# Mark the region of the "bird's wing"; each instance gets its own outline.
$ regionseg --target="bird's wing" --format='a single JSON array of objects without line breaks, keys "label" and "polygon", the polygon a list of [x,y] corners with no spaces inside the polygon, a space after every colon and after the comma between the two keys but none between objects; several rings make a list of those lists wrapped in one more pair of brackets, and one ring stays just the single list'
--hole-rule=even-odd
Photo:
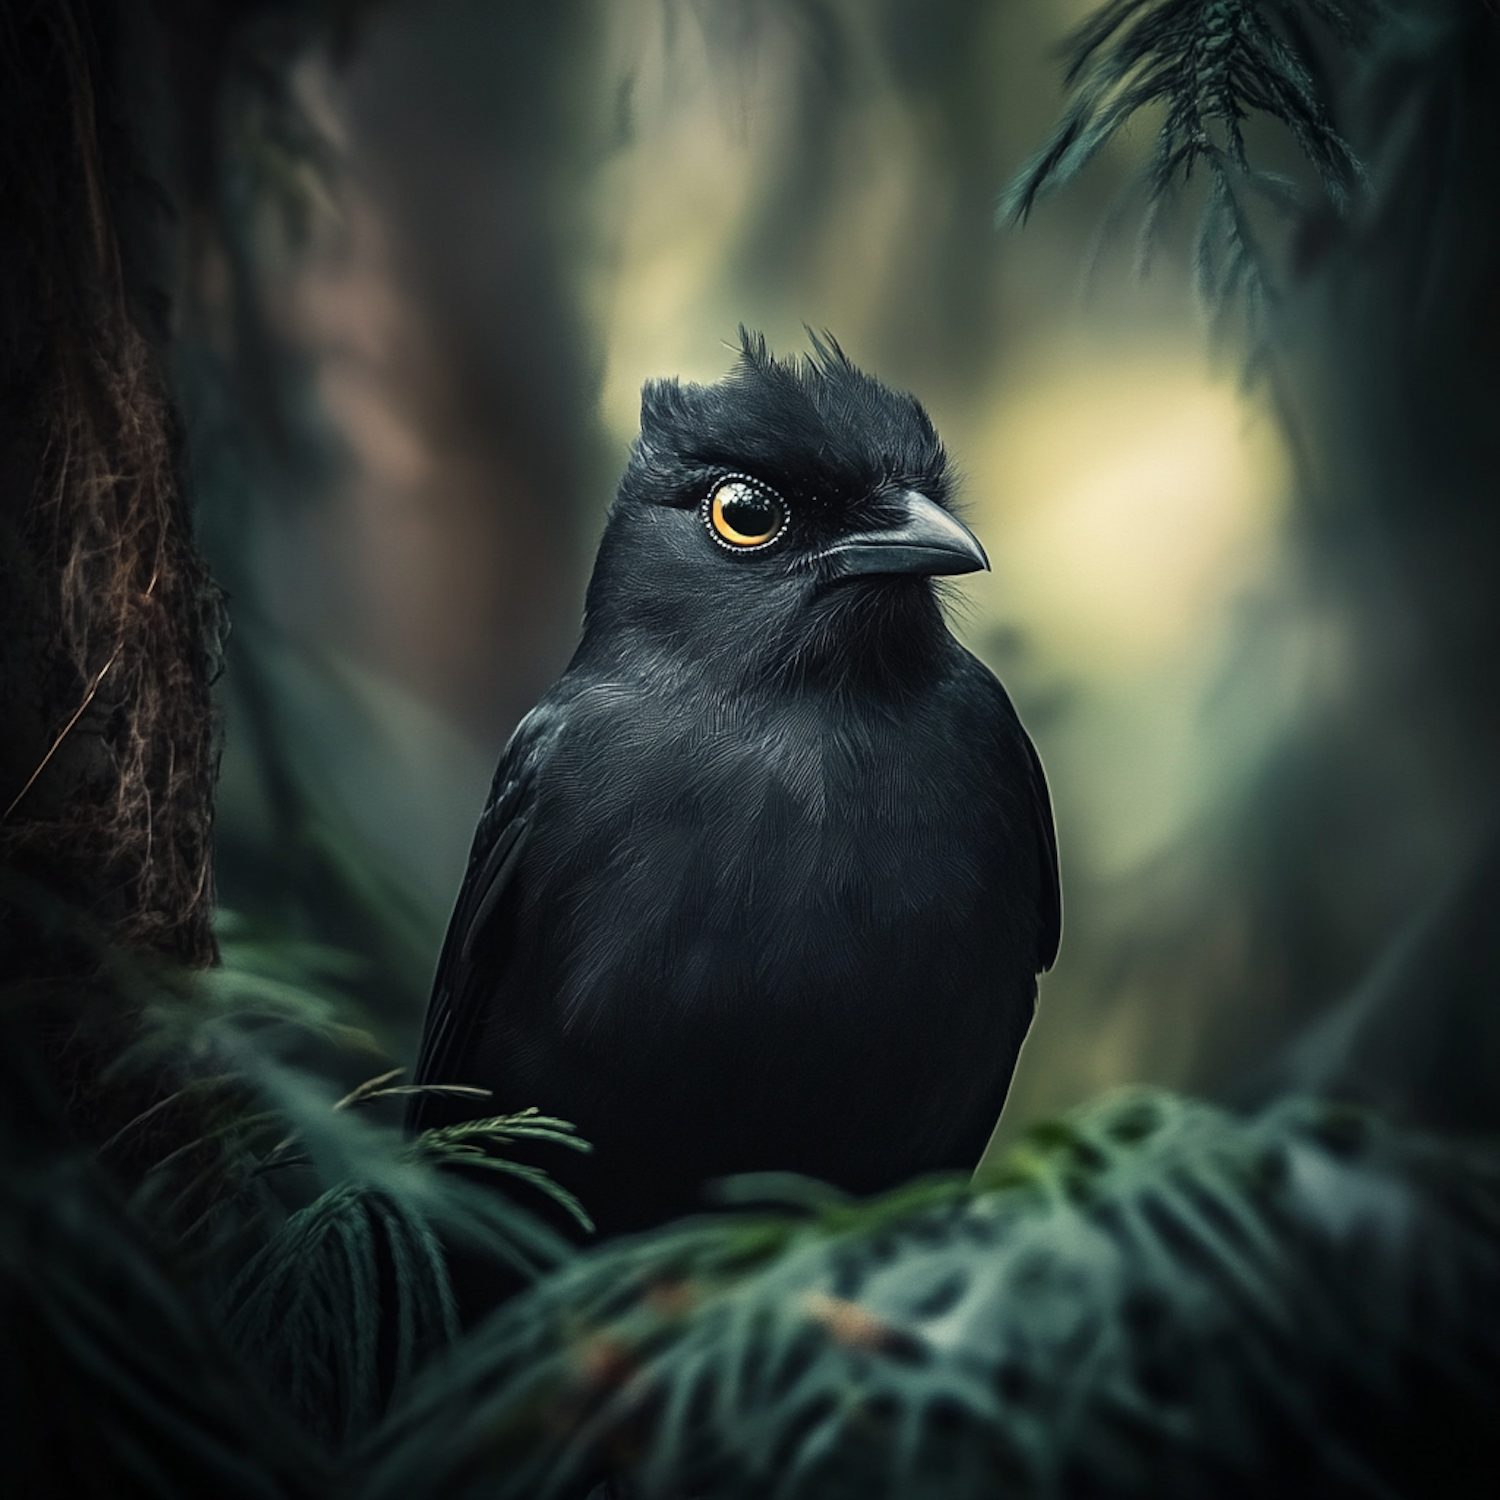
[{"label": "bird's wing", "polygon": [[[486,939],[510,890],[531,830],[540,773],[560,730],[560,713],[541,704],[519,724],[500,759],[488,801],[477,828],[466,873],[440,955],[415,1071],[414,1083],[451,1083],[462,1076],[462,1059],[469,1050],[491,989],[493,958]],[[432,1111],[433,1095],[413,1095],[407,1118],[408,1130],[423,1129]]]},{"label": "bird's wing", "polygon": [[[980,685],[980,701],[999,709],[1001,719],[1009,724],[1024,757],[1027,785],[1016,789],[1020,820],[1025,832],[1030,834],[1034,850],[1036,885],[1037,945],[1034,958],[1037,973],[1050,969],[1059,951],[1062,918],[1059,864],[1055,825],[1047,781],[1038,753],[1025,730],[1004,687],[989,669],[969,652],[964,652],[969,680]],[[1006,781],[1014,772],[1014,751],[1007,745],[1002,752],[1007,768]]]},{"label": "bird's wing", "polygon": [[1046,778],[1037,752],[1029,736],[1017,725],[1027,753],[1030,770],[1030,797],[1033,825],[1038,841],[1039,884],[1038,889],[1038,945],[1036,959],[1038,973],[1050,969],[1059,951],[1061,932],[1061,904],[1060,871],[1054,818]]}]

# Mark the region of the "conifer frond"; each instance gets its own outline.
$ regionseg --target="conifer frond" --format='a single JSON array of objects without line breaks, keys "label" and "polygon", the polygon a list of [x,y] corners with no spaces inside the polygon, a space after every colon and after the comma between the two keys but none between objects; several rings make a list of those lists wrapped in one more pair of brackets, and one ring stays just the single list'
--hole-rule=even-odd
[{"label": "conifer frond", "polygon": [[[587,1227],[583,1209],[539,1168],[494,1156],[520,1141],[587,1149],[566,1123],[528,1111],[434,1131],[414,1140],[371,1119],[365,1106],[418,1089],[473,1096],[487,1091],[397,1083],[401,1070],[386,1069],[349,1091],[278,1060],[320,1041],[366,1051],[369,1038],[344,1020],[352,1010],[327,981],[349,971],[337,951],[258,938],[225,942],[226,968],[208,975],[190,974],[117,948],[66,904],[8,872],[0,872],[0,905],[88,958],[68,1007],[86,1025],[95,1014],[126,1013],[139,1024],[103,1076],[165,1084],[165,1092],[106,1136],[100,1150],[104,1167],[131,1150],[137,1159],[128,1210],[110,1209],[131,1234],[145,1227],[153,1244],[130,1253],[161,1252],[222,1315],[223,1329],[242,1358],[231,1378],[257,1377],[267,1405],[287,1410],[307,1433],[335,1446],[364,1431],[427,1355],[453,1338],[458,1328],[444,1246],[456,1244],[529,1280],[561,1264],[572,1251],[560,1236],[502,1193],[450,1168],[458,1164],[506,1173],[557,1201]],[[6,1205],[0,1202],[0,1284],[11,1249]],[[109,1326],[97,1332],[123,1345],[141,1336]],[[104,1357],[86,1329],[79,1344],[90,1359]],[[60,1306],[46,1314],[60,1325],[74,1314]],[[0,1166],[5,1165],[5,1121],[0,1118]],[[171,1133],[157,1130],[162,1117],[175,1117]],[[131,1369],[148,1367],[149,1344]]]},{"label": "conifer frond", "polygon": [[1218,1492],[1226,1474],[1248,1492],[1391,1495],[1427,1493],[1438,1465],[1455,1494],[1497,1454],[1491,1414],[1500,1390],[1499,1170],[1492,1155],[1396,1133],[1351,1110],[1296,1102],[1249,1122],[1174,1096],[1139,1092],[1101,1102],[1036,1132],[984,1182],[931,1181],[862,1205],[795,1192],[797,1209],[700,1218],[584,1254],[505,1308],[423,1375],[368,1448],[369,1500],[427,1491],[462,1500],[574,1495],[611,1470],[641,1498],[705,1494],[720,1500],[994,1500],[1070,1492],[1167,1500]]},{"label": "conifer frond", "polygon": [[247,1264],[225,1299],[226,1330],[235,1346],[304,1429],[332,1448],[373,1426],[381,1408],[381,1328],[387,1328],[391,1380],[399,1390],[426,1355],[458,1335],[458,1314],[442,1248],[425,1217],[397,1198],[359,1183],[332,1189],[297,1213]]},{"label": "conifer frond", "polygon": [[66,1132],[28,1031],[6,1007],[0,1007],[0,1389],[0,1492],[19,1497],[134,1495],[179,1500],[211,1495],[226,1500],[297,1500],[327,1493],[334,1478],[319,1453],[261,1400],[230,1356],[217,1327],[156,1254],[109,1181]]},{"label": "conifer frond", "polygon": [[[211,1259],[268,1215],[280,1216],[264,1185],[267,1174],[300,1161],[282,1106],[268,1103],[259,1083],[263,1068],[279,1054],[332,1049],[344,1062],[379,1053],[369,1032],[349,1022],[356,1014],[337,986],[356,972],[359,961],[340,950],[308,943],[275,940],[226,912],[215,923],[224,962],[219,968],[196,974],[142,970],[117,953],[103,955],[116,969],[111,982],[132,989],[141,1020],[137,1034],[106,1069],[105,1079],[160,1076],[178,1081],[178,1087],[129,1121],[100,1149],[107,1165],[121,1148],[139,1142],[157,1116],[191,1107],[197,1128],[144,1169],[133,1196],[134,1211],[176,1252]],[[379,1092],[376,1083],[355,1091],[351,1105]]]},{"label": "conifer frond", "polygon": [[1316,62],[1304,23],[1310,15],[1346,46],[1361,42],[1383,9],[1381,0],[1110,0],[1065,43],[1070,104],[1047,142],[1023,167],[1002,198],[997,217],[1005,224],[1024,223],[1039,200],[1070,181],[1138,114],[1155,111],[1162,116],[1153,148],[1134,185],[1145,199],[1139,258],[1146,261],[1160,215],[1199,169],[1208,177],[1208,198],[1199,227],[1195,254],[1197,287],[1212,308],[1242,298],[1254,329],[1275,291],[1264,254],[1251,227],[1246,200],[1257,197],[1282,213],[1300,209],[1300,194],[1290,179],[1252,167],[1244,136],[1243,123],[1256,114],[1277,121],[1291,134],[1330,203],[1341,212],[1364,174],[1359,160],[1334,123],[1318,82]]},{"label": "conifer frond", "polygon": [[[572,1123],[541,1114],[533,1107],[518,1113],[469,1121],[447,1126],[430,1128],[420,1133],[408,1147],[412,1159],[432,1165],[487,1169],[526,1182],[561,1206],[585,1232],[593,1232],[594,1224],[578,1199],[541,1168],[511,1160],[503,1154],[505,1147],[520,1140],[538,1141],[588,1153],[592,1145],[578,1137]],[[401,1092],[457,1092],[461,1086],[420,1085]],[[489,1092],[463,1089],[465,1093]]]},{"label": "conifer frond", "polygon": [[586,1228],[591,1227],[581,1205],[539,1168],[490,1154],[520,1139],[546,1141],[586,1150],[568,1124],[531,1111],[434,1130],[408,1141],[337,1106],[354,1097],[367,1101],[380,1092],[379,1079],[331,1102],[315,1082],[269,1064],[262,1069],[262,1084],[279,1104],[281,1129],[291,1128],[299,1154],[273,1153],[275,1166],[311,1164],[330,1187],[270,1235],[237,1275],[221,1302],[233,1345],[305,1430],[337,1448],[374,1425],[390,1393],[401,1391],[427,1357],[458,1335],[458,1317],[443,1237],[500,1262],[528,1280],[562,1263],[571,1252],[558,1236],[500,1193],[441,1168],[460,1164],[507,1173],[555,1199]]},{"label": "conifer frond", "polygon": [[385,1069],[348,1091],[278,1059],[319,1042],[357,1053],[370,1047],[366,1033],[344,1022],[351,1009],[330,982],[348,974],[348,962],[336,951],[241,935],[245,942],[224,941],[226,968],[204,977],[145,974],[120,955],[118,979],[138,991],[145,1031],[113,1066],[121,1074],[159,1069],[186,1081],[116,1133],[106,1152],[148,1130],[154,1115],[193,1100],[198,1128],[146,1166],[130,1203],[136,1217],[218,1303],[231,1342],[272,1400],[321,1442],[336,1447],[365,1432],[426,1357],[455,1337],[458,1326],[446,1246],[497,1262],[526,1282],[555,1267],[571,1253],[567,1243],[524,1208],[454,1166],[504,1174],[551,1198],[587,1229],[584,1209],[539,1167],[504,1159],[506,1148],[521,1141],[587,1150],[568,1124],[530,1110],[430,1131],[414,1140],[369,1118],[369,1106],[418,1091],[484,1097],[488,1092],[460,1086],[400,1084],[401,1069]]}]

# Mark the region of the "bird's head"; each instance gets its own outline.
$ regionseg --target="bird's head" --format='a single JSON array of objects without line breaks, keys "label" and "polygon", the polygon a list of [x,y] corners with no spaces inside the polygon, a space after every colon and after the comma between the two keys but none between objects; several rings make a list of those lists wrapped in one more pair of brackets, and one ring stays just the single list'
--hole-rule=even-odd
[{"label": "bird's head", "polygon": [[612,508],[588,595],[585,647],[638,658],[642,646],[672,662],[701,662],[723,681],[833,682],[898,687],[930,670],[932,649],[946,632],[932,579],[989,567],[980,543],[951,512],[952,472],[942,444],[920,403],[860,372],[831,339],[814,337],[811,357],[777,360],[767,352],[764,338],[742,331],[740,357],[728,376],[710,386],[655,380],[643,389],[641,429]]}]

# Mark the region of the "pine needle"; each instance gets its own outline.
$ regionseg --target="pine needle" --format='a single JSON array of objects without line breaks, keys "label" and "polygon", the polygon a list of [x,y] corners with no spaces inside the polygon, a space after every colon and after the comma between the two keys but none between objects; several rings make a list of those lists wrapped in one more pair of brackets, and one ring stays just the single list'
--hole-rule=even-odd
[{"label": "pine needle", "polygon": [[[929,1181],[863,1204],[792,1188],[793,1207],[690,1220],[581,1255],[505,1308],[419,1378],[365,1451],[372,1500],[435,1492],[450,1500],[533,1500],[581,1493],[611,1471],[632,1496],[714,1495],[715,1500],[1021,1500],[1045,1494],[1108,1494],[1122,1500],[1178,1500],[1223,1492],[1227,1474],[1241,1493],[1412,1496],[1430,1493],[1437,1472],[1454,1495],[1500,1453],[1492,1417],[1500,1392],[1500,1168],[1491,1152],[1404,1135],[1342,1108],[1293,1100],[1252,1121],[1169,1095],[1137,1091],[1102,1101],[1038,1130],[981,1182]],[[762,1179],[747,1195],[764,1204],[772,1184]]]},{"label": "pine needle", "polygon": [[1146,200],[1136,264],[1146,265],[1161,216],[1200,170],[1208,179],[1208,195],[1197,233],[1195,282],[1201,299],[1217,317],[1234,303],[1242,309],[1255,340],[1277,294],[1267,257],[1251,230],[1244,200],[1256,196],[1280,215],[1303,212],[1303,197],[1290,179],[1251,166],[1243,126],[1254,115],[1276,121],[1289,132],[1334,211],[1344,212],[1365,171],[1331,117],[1303,20],[1310,14],[1344,46],[1361,45],[1384,10],[1381,0],[1108,0],[1064,45],[1070,102],[1051,136],[1022,168],[1001,198],[996,217],[1001,224],[1022,224],[1041,200],[1076,177],[1129,123],[1144,112],[1161,116],[1153,148],[1132,189]]}]

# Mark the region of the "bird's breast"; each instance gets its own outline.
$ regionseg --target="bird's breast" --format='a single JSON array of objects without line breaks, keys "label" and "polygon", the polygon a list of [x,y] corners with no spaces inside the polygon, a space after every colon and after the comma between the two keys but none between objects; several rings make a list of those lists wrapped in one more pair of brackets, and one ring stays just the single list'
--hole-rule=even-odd
[{"label": "bird's breast", "polygon": [[609,1026],[649,993],[659,1013],[726,1013],[753,1006],[855,1006],[871,982],[957,988],[983,982],[982,969],[1005,945],[1006,819],[993,794],[996,778],[940,710],[918,704],[904,717],[820,704],[653,700],[607,688],[575,704],[543,785],[523,879],[521,943],[548,950],[540,970],[560,976],[555,1002],[571,1027]]}]

